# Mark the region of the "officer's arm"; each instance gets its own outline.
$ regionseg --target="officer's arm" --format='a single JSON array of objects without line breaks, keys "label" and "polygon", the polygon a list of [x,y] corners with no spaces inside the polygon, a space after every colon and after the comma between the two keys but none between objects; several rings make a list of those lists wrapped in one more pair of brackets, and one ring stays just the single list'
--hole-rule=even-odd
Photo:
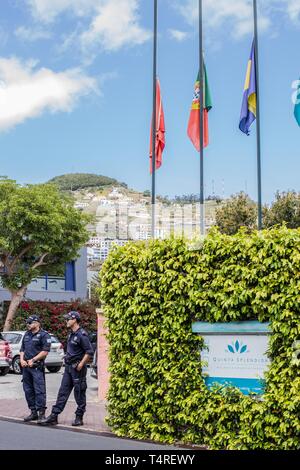
[{"label": "officer's arm", "polygon": [[29,364],[26,363],[28,362],[24,360],[24,351],[20,351],[20,361],[21,367],[25,367]]},{"label": "officer's arm", "polygon": [[37,355],[32,358],[32,359],[34,362],[45,359],[48,354],[48,351],[41,351],[41,352],[37,354]]},{"label": "officer's arm", "polygon": [[81,344],[84,350],[85,350],[85,354],[83,358],[80,362],[77,367],[78,370],[82,369],[83,366],[87,363],[91,361],[94,353],[92,346],[88,337],[86,334],[83,334],[81,338]]},{"label": "officer's arm", "polygon": [[21,367],[25,367],[29,364],[26,363],[28,362],[24,360],[24,335],[23,337],[20,350],[20,361]]},{"label": "officer's arm", "polygon": [[91,356],[89,354],[85,354],[83,358],[80,362],[77,367],[77,370],[80,371],[86,363],[87,363],[91,361]]}]

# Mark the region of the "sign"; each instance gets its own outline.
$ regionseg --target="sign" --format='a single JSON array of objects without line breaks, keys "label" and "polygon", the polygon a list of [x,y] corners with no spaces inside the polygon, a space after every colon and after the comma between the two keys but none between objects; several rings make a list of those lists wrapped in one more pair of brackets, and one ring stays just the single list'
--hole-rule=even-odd
[{"label": "sign", "polygon": [[220,323],[216,324],[199,322],[193,324],[193,331],[199,333],[204,339],[206,348],[201,351],[201,360],[207,363],[203,368],[203,372],[207,386],[211,388],[213,384],[232,385],[237,387],[245,394],[253,393],[262,394],[264,386],[264,374],[268,369],[270,361],[266,354],[268,347],[268,335],[270,332],[267,324],[262,324],[258,322],[250,322]]}]

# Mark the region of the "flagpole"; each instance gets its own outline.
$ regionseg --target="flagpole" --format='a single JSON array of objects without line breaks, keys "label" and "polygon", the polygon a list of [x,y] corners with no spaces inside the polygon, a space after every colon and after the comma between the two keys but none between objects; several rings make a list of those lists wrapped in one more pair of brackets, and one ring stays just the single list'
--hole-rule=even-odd
[{"label": "flagpole", "polygon": [[156,87],[157,65],[157,0],[154,0],[154,27],[153,50],[153,101],[152,124],[152,187],[151,198],[152,216],[151,233],[153,240],[155,237],[155,206],[156,200],[155,189],[156,157],[156,153],[155,149],[156,145]]},{"label": "flagpole", "polygon": [[257,7],[257,0],[253,0],[254,24],[254,31],[255,53],[255,61],[256,83],[256,121],[257,149],[257,173],[258,195],[258,230],[262,230],[262,193],[261,170],[261,147],[260,108],[259,80],[259,67],[258,44]]},{"label": "flagpole", "polygon": [[205,234],[204,211],[204,165],[203,128],[203,101],[204,95],[203,91],[204,77],[203,47],[203,34],[202,11],[202,0],[199,0],[199,70],[200,94],[199,98],[200,104],[199,111],[200,117],[199,121],[200,129],[200,189],[200,234],[203,235]]}]

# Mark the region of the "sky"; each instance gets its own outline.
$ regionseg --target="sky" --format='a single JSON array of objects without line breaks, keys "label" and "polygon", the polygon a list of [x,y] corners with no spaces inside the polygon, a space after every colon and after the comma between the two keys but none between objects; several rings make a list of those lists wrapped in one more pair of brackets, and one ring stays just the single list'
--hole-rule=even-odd
[{"label": "sky", "polygon": [[[152,104],[153,0],[1,0],[0,31],[0,173],[23,184],[44,182],[57,175],[81,172],[101,174],[115,178],[134,189],[143,191],[151,187],[149,168],[149,142]],[[205,42],[205,58],[213,104],[209,117],[210,144],[205,151],[204,175],[206,196],[213,194],[227,197],[242,190],[248,192],[253,199],[257,200],[256,125],[252,125],[250,137],[238,129],[246,70],[253,36],[252,0],[203,0],[203,15]],[[292,83],[300,78],[300,0],[259,0],[259,48],[263,203],[271,203],[276,191],[300,190],[300,130],[293,116]],[[199,156],[187,136],[187,126],[198,64],[197,0],[158,0],[158,67],[166,124],[166,143],[162,166],[157,172],[157,193],[171,196],[199,192]]]}]

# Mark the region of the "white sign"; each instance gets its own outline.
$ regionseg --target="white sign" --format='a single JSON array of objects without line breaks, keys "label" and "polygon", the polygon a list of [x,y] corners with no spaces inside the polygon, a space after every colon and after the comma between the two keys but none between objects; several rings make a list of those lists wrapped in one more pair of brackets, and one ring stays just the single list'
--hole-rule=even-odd
[{"label": "white sign", "polygon": [[268,335],[208,335],[202,334],[208,350],[203,349],[201,353],[201,360],[207,362],[207,366],[203,366],[203,373],[212,378],[262,379],[270,364],[270,360],[266,354],[268,346]]}]

